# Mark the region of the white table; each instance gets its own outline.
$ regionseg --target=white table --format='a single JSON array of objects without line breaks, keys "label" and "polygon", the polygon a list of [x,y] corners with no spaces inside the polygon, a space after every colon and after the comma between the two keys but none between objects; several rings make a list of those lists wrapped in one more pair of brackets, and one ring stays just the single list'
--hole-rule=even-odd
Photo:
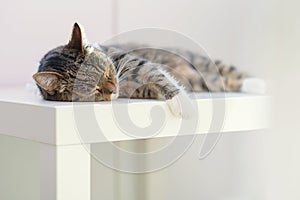
[{"label": "white table", "polygon": [[[257,95],[230,93],[226,94],[222,93],[209,94],[205,93],[191,95],[199,114],[195,119],[182,120],[173,116],[163,101],[121,99],[113,102],[83,103],[54,102],[46,101],[31,93],[21,89],[12,89],[8,90],[0,90],[0,134],[24,139],[40,143],[40,200],[90,200],[91,184],[91,145],[95,143],[105,143],[152,138],[172,137],[181,135],[202,134],[244,131],[264,129],[268,127],[268,117],[269,97]],[[127,161],[120,155],[111,162],[106,164],[110,165],[118,159],[117,167],[124,171],[128,171],[128,166],[122,167],[122,163]],[[146,165],[136,169],[133,161],[131,168],[137,172],[141,172],[145,169],[151,171]],[[135,182],[128,186],[134,191]],[[204,145],[212,146],[211,141]],[[193,127],[180,129],[184,126]],[[128,108],[129,118],[126,112]],[[152,109],[152,120],[150,115]]]}]

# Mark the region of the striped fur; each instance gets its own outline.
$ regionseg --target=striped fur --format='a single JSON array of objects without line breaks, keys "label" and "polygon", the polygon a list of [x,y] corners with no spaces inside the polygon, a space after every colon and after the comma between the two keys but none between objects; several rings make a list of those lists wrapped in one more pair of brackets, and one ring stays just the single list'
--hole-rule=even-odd
[{"label": "striped fur", "polygon": [[67,101],[97,101],[110,100],[114,97],[151,99],[171,99],[181,91],[185,90],[191,92],[212,91],[210,92],[231,91],[239,91],[246,75],[237,71],[235,67],[225,65],[218,61],[213,61],[208,58],[188,51],[172,49],[157,49],[133,45],[119,45],[103,46],[99,44],[84,45],[81,30],[79,26],[75,23],[70,41],[67,45],[58,47],[50,51],[42,58],[38,71],[33,77],[38,85],[43,96],[46,100]]}]

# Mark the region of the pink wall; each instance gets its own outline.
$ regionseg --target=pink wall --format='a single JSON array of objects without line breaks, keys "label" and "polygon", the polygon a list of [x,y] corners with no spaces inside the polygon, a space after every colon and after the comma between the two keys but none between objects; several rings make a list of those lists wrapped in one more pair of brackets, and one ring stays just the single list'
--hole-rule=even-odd
[{"label": "pink wall", "polygon": [[76,20],[85,25],[89,31],[88,35],[91,41],[101,41],[108,37],[112,34],[112,4],[110,0],[92,1],[85,3],[82,1],[67,1],[53,0],[49,1],[31,0],[24,1],[20,0],[2,1],[0,9],[0,32],[1,40],[0,57],[1,61],[0,66],[0,86],[20,86],[31,81],[31,76],[37,69],[37,64],[44,53],[54,47],[67,42],[73,24]]}]

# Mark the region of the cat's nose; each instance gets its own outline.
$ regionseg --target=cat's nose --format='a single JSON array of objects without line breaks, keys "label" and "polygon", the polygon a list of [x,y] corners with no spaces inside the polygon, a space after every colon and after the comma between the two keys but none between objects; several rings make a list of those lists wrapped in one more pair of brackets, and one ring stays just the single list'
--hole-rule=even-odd
[{"label": "cat's nose", "polygon": [[115,86],[111,88],[109,92],[115,94],[116,94],[116,90],[117,91]]},{"label": "cat's nose", "polygon": [[113,94],[111,93],[116,94],[117,92],[117,88],[116,84],[110,81],[109,81],[105,84],[104,89],[104,90],[106,93]]}]

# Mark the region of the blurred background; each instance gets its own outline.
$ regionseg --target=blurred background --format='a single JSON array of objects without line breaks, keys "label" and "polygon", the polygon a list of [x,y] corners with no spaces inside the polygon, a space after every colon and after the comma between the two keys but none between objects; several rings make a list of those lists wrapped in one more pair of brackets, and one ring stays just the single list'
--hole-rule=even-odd
[{"label": "blurred background", "polygon": [[292,16],[291,9],[295,9],[294,5],[277,0],[268,0],[264,1],[256,0],[250,1],[228,0],[224,1],[218,0],[194,0],[180,1],[166,0],[162,1],[132,0],[127,1],[111,0],[96,0],[84,2],[80,1],[61,1],[57,0],[47,1],[30,0],[28,1],[13,0],[9,1],[3,1],[0,10],[1,39],[2,47],[0,51],[1,65],[0,86],[21,86],[25,83],[31,81],[31,76],[36,70],[37,64],[43,55],[49,50],[68,41],[73,23],[78,21],[85,27],[89,42],[104,42],[119,33],[145,27],[155,27],[173,30],[190,37],[205,48],[211,57],[220,59],[229,64],[235,64],[241,69],[254,75],[268,77],[266,67],[279,68],[278,61],[287,46],[294,43],[285,44],[284,37],[291,41],[293,37],[297,40],[297,34],[293,31],[297,18]]},{"label": "blurred background", "polygon": [[[129,0],[125,1],[115,0],[67,1],[12,0],[1,2],[0,13],[0,34],[1,38],[0,59],[0,88],[25,87],[26,83],[32,82],[31,75],[37,71],[37,64],[42,56],[49,50],[68,41],[73,23],[77,21],[84,25],[89,42],[103,42],[119,33],[145,27],[153,27],[164,28],[176,31],[188,36],[203,46],[211,57],[220,59],[229,64],[234,64],[240,69],[258,77],[265,78],[268,83],[269,93],[272,97],[272,127],[267,131],[252,132],[246,133],[224,134],[213,153],[205,160],[197,160],[198,147],[197,142],[182,159],[171,167],[158,172],[146,175],[149,181],[147,192],[147,199],[203,199],[208,200],[223,199],[280,200],[284,199],[295,200],[300,199],[300,148],[299,115],[300,53],[300,16],[299,12],[300,4],[298,0],[254,0],[250,1],[232,0]],[[93,193],[94,200],[104,196],[104,199],[114,199],[110,184],[114,172],[94,162]],[[16,148],[13,143],[9,144],[2,139],[0,145],[7,145],[7,149]],[[26,185],[23,195],[33,190],[34,186]],[[32,167],[27,169],[26,173],[32,177],[29,172],[34,173],[36,168]],[[13,160],[17,166],[24,161]],[[35,159],[26,154],[23,159]],[[27,145],[29,153],[32,146]],[[12,188],[15,183],[10,183]]]}]

